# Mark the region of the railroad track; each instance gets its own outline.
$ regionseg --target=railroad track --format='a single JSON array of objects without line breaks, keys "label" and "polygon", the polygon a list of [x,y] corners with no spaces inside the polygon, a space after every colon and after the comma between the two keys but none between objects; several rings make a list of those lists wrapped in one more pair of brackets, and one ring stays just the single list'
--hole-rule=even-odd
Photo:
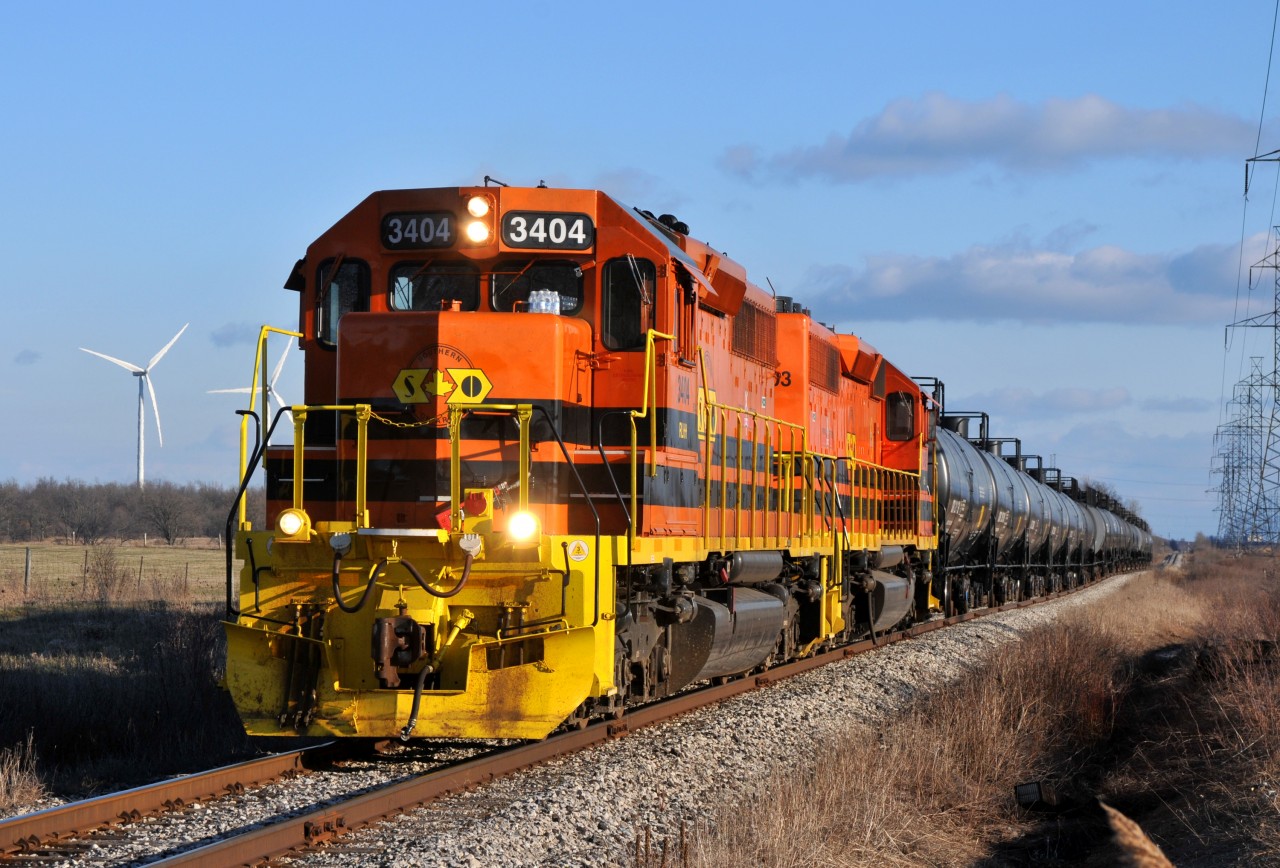
[{"label": "railroad track", "polygon": [[339,746],[333,741],[306,748],[284,752],[76,802],[0,821],[0,857],[10,862],[15,854],[25,854],[24,862],[41,854],[71,854],[78,850],[86,833],[119,824],[137,822],[143,818],[181,809],[194,803],[241,792],[307,771],[332,759]]},{"label": "railroad track", "polygon": [[[1042,597],[934,620],[745,677],[705,687],[627,712],[620,720],[597,722],[580,730],[561,733],[545,740],[497,750],[312,810],[232,834],[214,842],[148,863],[156,865],[236,866],[257,863],[334,840],[347,833],[446,796],[631,733],[676,716],[880,647],[976,618],[1048,602],[1087,588],[1098,587],[1096,583]],[[234,794],[312,769],[333,759],[339,747],[331,744],[279,754],[0,821],[0,861],[71,860],[86,847],[86,834],[109,826],[130,823],[205,800]]]}]

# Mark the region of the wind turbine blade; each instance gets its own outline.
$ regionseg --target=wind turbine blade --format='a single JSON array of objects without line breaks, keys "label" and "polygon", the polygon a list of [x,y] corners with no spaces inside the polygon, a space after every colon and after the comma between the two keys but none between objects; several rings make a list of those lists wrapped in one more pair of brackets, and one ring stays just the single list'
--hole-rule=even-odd
[{"label": "wind turbine blade", "polygon": [[150,370],[167,352],[177,341],[189,326],[189,323],[182,327],[176,335],[158,352],[153,356],[147,366],[146,370]]},{"label": "wind turbine blade", "polygon": [[251,387],[240,387],[236,388],[230,388],[211,390],[207,390],[207,394],[244,394],[252,391]]},{"label": "wind turbine blade", "polygon": [[143,378],[146,382],[150,397],[156,421],[158,444],[163,447],[163,440],[158,406],[154,389],[149,375],[144,374]]},{"label": "wind turbine blade", "polygon": [[143,369],[131,363],[85,348],[81,347],[81,351],[94,355],[118,365],[134,373],[143,373]]},{"label": "wind turbine blade", "polygon": [[288,356],[288,349],[287,346],[285,350],[281,355],[274,369],[269,381],[270,388],[274,390]]}]

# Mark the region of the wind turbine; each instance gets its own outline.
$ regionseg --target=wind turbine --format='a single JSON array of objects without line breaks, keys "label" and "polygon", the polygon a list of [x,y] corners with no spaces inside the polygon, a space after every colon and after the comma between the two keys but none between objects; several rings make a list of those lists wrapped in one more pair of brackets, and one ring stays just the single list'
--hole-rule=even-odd
[{"label": "wind turbine", "polygon": [[[264,387],[267,394],[276,407],[282,409],[289,405],[281,398],[277,384],[286,361],[289,355],[289,347],[286,346],[275,366],[268,382]],[[252,387],[240,387],[212,390],[208,390],[208,394],[249,394],[255,391]]]},{"label": "wind turbine", "polygon": [[150,379],[150,372],[158,362],[178,340],[188,327],[188,323],[158,352],[150,360],[144,368],[90,349],[80,347],[82,351],[99,357],[128,370],[139,379],[138,392],[138,434],[137,457],[137,479],[139,489],[145,487],[144,466],[144,384],[149,393],[156,421],[158,444],[163,447],[163,440],[159,413],[154,388]]}]

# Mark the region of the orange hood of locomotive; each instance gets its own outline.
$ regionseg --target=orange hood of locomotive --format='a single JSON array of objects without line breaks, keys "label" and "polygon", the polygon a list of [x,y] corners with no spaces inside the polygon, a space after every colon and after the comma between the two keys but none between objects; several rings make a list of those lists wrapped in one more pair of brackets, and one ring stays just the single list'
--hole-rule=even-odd
[{"label": "orange hood of locomotive", "polygon": [[581,319],[539,313],[444,312],[352,313],[342,319],[338,345],[337,400],[342,403],[371,403],[375,409],[408,409],[421,419],[439,415],[452,406],[468,407],[484,403],[557,402],[591,403],[589,370],[578,361],[591,350],[591,326]]}]

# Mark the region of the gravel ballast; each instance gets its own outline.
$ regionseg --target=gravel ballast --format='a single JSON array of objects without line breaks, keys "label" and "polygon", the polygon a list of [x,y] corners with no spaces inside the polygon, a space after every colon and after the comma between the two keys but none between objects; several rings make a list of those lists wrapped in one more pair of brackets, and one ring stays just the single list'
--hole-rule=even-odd
[{"label": "gravel ballast", "polygon": [[637,835],[676,846],[682,829],[705,825],[723,806],[749,804],[776,764],[803,765],[811,760],[815,744],[859,725],[876,724],[903,709],[909,700],[947,685],[972,663],[1052,620],[1065,610],[1094,603],[1121,588],[1132,576],[1123,576],[1056,601],[1025,609],[996,614],[933,632],[846,660],[655,726],[624,738],[507,778],[359,832],[328,853],[323,849],[307,854],[300,864],[327,866],[632,866]]},{"label": "gravel ballast", "polygon": [[[1130,575],[1043,605],[975,619],[845,660],[469,791],[360,831],[290,860],[297,864],[359,868],[363,866],[632,866],[636,836],[676,845],[682,830],[706,825],[725,806],[750,804],[778,764],[801,766],[812,761],[815,745],[855,727],[885,721],[919,695],[943,688],[971,664],[1056,618],[1064,610],[1092,604],[1125,585]],[[335,771],[318,772],[118,828],[64,864],[140,865],[430,769],[468,752],[462,747],[445,746],[408,752],[401,758],[348,764]]]}]

